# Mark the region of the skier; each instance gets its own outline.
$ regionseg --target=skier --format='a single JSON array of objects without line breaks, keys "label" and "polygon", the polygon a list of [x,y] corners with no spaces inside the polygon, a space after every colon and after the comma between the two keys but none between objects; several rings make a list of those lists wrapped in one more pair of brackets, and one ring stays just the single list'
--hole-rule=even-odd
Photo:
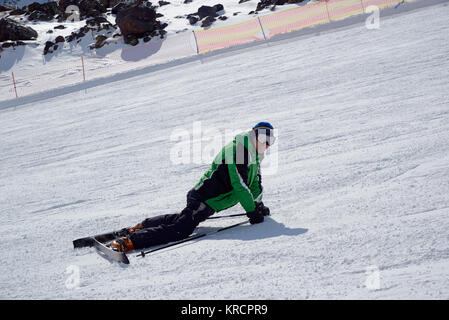
[{"label": "skier", "polygon": [[264,216],[270,215],[270,210],[261,202],[263,189],[261,184],[260,165],[265,152],[275,141],[273,126],[267,122],[260,122],[249,131],[236,136],[233,141],[226,145],[215,158],[210,169],[205,173],[197,184],[187,194],[187,206],[180,213],[162,215],[146,219],[141,223],[127,230],[128,235],[110,242],[110,247],[114,250],[121,252],[126,252],[187,238],[199,224],[215,213],[230,208],[238,203],[242,205],[251,224],[264,222]]}]

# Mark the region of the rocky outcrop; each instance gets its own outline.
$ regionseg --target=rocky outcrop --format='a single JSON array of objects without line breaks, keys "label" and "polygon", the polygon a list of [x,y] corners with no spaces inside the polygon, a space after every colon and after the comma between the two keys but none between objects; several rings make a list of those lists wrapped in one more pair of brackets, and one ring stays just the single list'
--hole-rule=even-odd
[{"label": "rocky outcrop", "polygon": [[304,1],[305,0],[262,0],[257,4],[256,11],[260,11],[270,6],[272,6],[272,10],[275,6],[280,5],[291,4],[300,3]]},{"label": "rocky outcrop", "polygon": [[200,7],[196,13],[191,14],[187,15],[187,19],[188,19],[190,24],[193,25],[202,20],[201,28],[202,27],[209,27],[216,19],[216,17],[220,16],[225,7],[221,4],[217,4],[213,6],[206,6],[204,5]]},{"label": "rocky outcrop", "polygon": [[223,5],[219,4],[212,6],[206,6],[204,5],[202,6],[198,9],[197,14],[198,15],[200,19],[202,19],[206,17],[214,17],[218,16],[217,12],[224,10],[224,9]]},{"label": "rocky outcrop", "polygon": [[146,7],[132,7],[123,10],[118,13],[116,18],[116,22],[124,36],[131,34],[136,34],[134,35],[142,34],[146,32],[150,32],[154,30],[154,25],[156,22],[156,13],[154,9]]},{"label": "rocky outcrop", "polygon": [[16,7],[8,4],[0,4],[0,12],[11,11],[15,9],[16,9]]},{"label": "rocky outcrop", "polygon": [[166,33],[163,29],[168,25],[164,24],[161,24],[157,19],[156,11],[152,7],[140,6],[129,7],[118,12],[116,19],[116,23],[120,29],[123,36],[124,42],[135,46],[138,42],[137,38],[143,38],[149,36],[154,36],[158,35],[162,36]]},{"label": "rocky outcrop", "polygon": [[33,40],[37,38],[39,34],[35,30],[30,27],[25,26],[11,19],[7,18],[2,18],[0,21],[0,42],[10,40]]},{"label": "rocky outcrop", "polygon": [[54,1],[40,4],[42,3],[35,2],[23,8],[26,12],[26,15],[28,15],[28,20],[33,21],[48,21],[53,20],[58,13],[59,12],[58,8],[58,4]]}]

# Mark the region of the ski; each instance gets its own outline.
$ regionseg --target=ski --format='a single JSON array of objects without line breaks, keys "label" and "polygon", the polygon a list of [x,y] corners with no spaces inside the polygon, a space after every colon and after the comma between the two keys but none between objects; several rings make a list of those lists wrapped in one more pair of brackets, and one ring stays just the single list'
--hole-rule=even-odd
[{"label": "ski", "polygon": [[99,241],[101,243],[105,243],[109,241],[116,240],[114,239],[121,237],[126,236],[130,233],[128,232],[129,228],[123,228],[123,229],[106,233],[93,236],[86,237],[77,239],[73,241],[74,248],[91,247],[95,246],[95,240]]},{"label": "ski", "polygon": [[95,238],[91,238],[91,241],[93,241],[93,246],[99,251],[105,255],[108,259],[126,264],[129,264],[129,261],[125,253],[116,251],[107,246],[103,243],[99,241]]},{"label": "ski", "polygon": [[[73,240],[73,244],[74,248],[92,247],[96,244],[94,238],[98,240],[99,242],[104,243],[115,240],[115,239],[129,235],[129,228],[124,228],[119,230],[118,230],[101,234],[81,238]],[[208,220],[217,219],[230,218],[242,216],[246,216],[246,212],[242,214],[235,214],[219,216],[213,216],[206,219]]]},{"label": "ski", "polygon": [[[106,244],[120,237],[126,236],[129,234],[128,227],[120,230],[88,237],[80,238],[73,241],[74,248],[90,247],[94,247],[106,257],[111,260],[127,264],[129,264],[129,260],[125,253],[113,250],[108,246]],[[232,228],[248,223],[249,219],[229,226],[217,229],[213,231],[192,235],[184,239],[177,241],[168,243],[159,247],[151,249],[147,251],[142,251],[136,257],[144,257],[148,254],[164,249],[183,243],[207,236]],[[224,217],[240,216],[238,215],[234,215],[230,216],[221,216]]]},{"label": "ski", "polygon": [[148,250],[149,251],[140,251],[142,252],[136,256],[139,257],[145,257],[145,256],[154,252],[174,246],[190,241],[197,239],[217,233],[226,230],[245,224],[249,222],[249,220],[248,220],[238,223],[209,232],[202,233],[190,236],[187,238],[178,241],[172,242],[157,248]]},{"label": "ski", "polygon": [[[99,242],[104,243],[115,240],[115,239],[129,235],[128,228],[123,228],[123,229],[105,233],[86,237],[73,240],[73,244],[74,248],[93,247],[95,243],[94,238],[98,240]],[[214,216],[207,218],[207,220],[218,219],[237,217],[242,216],[246,216],[245,212],[244,214],[236,214],[220,216]]]}]

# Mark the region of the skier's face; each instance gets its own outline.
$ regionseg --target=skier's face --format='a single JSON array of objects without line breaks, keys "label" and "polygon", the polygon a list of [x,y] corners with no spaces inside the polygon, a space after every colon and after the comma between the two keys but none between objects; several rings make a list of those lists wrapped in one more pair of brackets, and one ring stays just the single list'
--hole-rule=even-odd
[{"label": "skier's face", "polygon": [[264,142],[265,143],[262,143],[256,140],[256,149],[259,154],[263,154],[269,147],[268,143]]},{"label": "skier's face", "polygon": [[263,131],[259,131],[255,139],[254,144],[256,147],[257,153],[262,154],[275,142],[276,138],[272,135],[268,135],[264,132]]}]

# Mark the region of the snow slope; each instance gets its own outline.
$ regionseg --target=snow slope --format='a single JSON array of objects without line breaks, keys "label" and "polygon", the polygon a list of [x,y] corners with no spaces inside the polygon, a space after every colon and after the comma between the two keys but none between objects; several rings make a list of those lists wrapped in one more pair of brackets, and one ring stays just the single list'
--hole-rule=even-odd
[{"label": "snow slope", "polygon": [[[389,18],[381,18],[380,30],[368,30],[361,24],[335,31],[231,52],[82,91],[0,111],[0,209],[3,259],[0,268],[0,298],[99,299],[312,299],[449,298],[449,95],[448,22],[449,6],[444,4]],[[131,265],[125,267],[110,263],[90,249],[73,250],[71,241],[75,238],[134,224],[149,216],[178,211],[184,207],[186,193],[210,165],[206,163],[173,164],[169,157],[178,143],[170,138],[181,130],[192,134],[195,123],[201,121],[202,129],[240,131],[260,120],[270,120],[279,130],[276,151],[268,158],[270,166],[278,160],[277,173],[263,176],[265,202],[274,214],[262,224],[242,227],[142,259],[130,254]],[[201,228],[211,228],[232,223],[236,220],[204,222]],[[225,213],[238,213],[243,210],[237,206]],[[73,280],[79,271],[79,284]]]}]

